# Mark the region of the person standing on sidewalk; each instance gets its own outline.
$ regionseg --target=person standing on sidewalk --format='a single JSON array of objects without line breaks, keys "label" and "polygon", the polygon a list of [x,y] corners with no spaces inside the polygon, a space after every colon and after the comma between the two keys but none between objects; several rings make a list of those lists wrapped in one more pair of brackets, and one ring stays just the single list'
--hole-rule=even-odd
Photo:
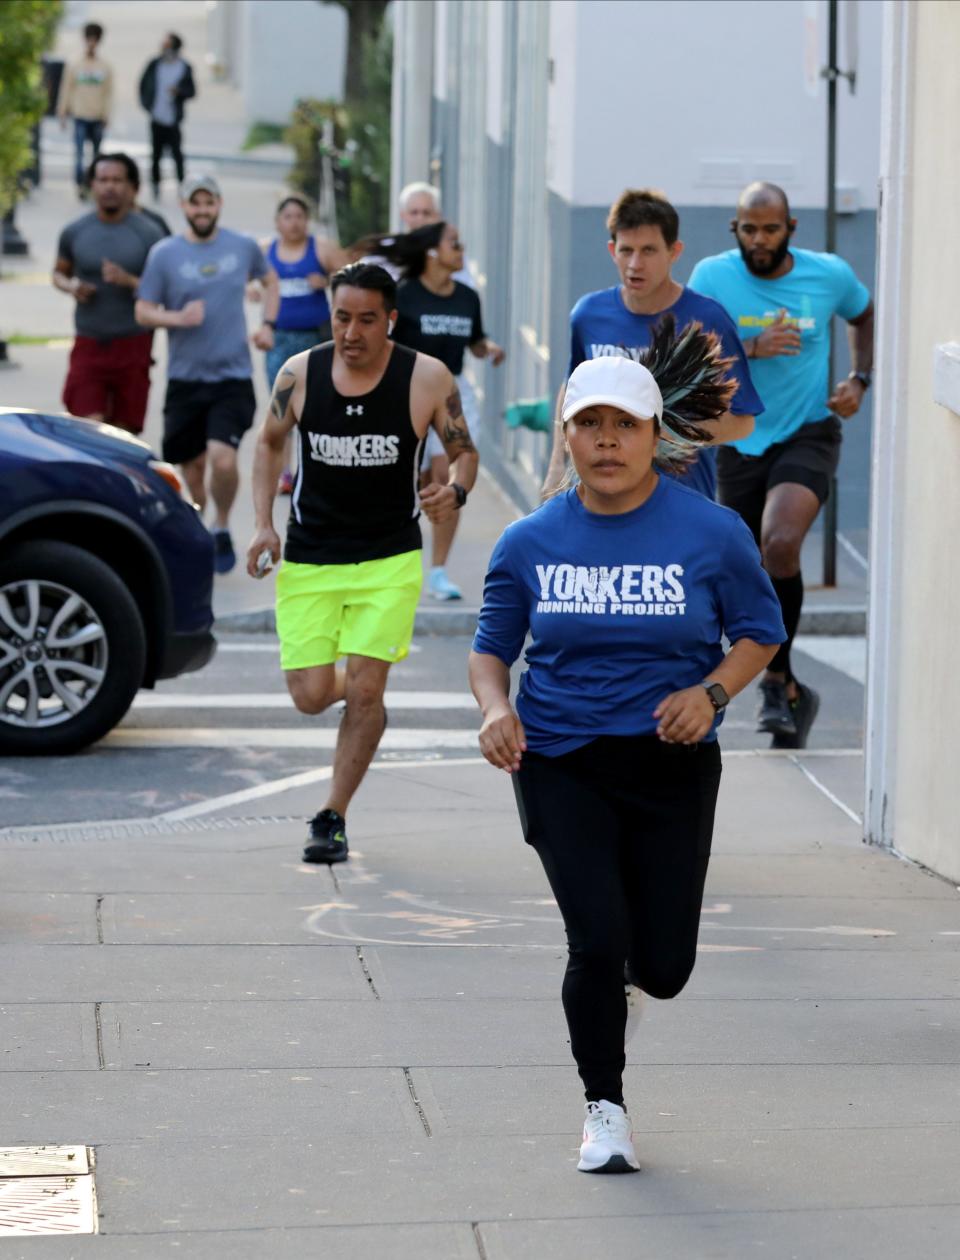
[{"label": "person standing on sidewalk", "polygon": [[199,176],[187,181],[181,191],[181,207],[188,224],[186,233],[164,239],[151,251],[140,284],[135,319],[147,329],[168,329],[168,381],[164,411],[163,458],[181,466],[191,495],[202,511],[206,504],[208,472],[210,493],[214,506],[215,567],[218,573],[229,573],[237,561],[229,528],[229,516],[238,488],[237,453],[243,436],[253,423],[256,405],[244,310],[245,286],[251,278],[263,281],[263,322],[251,340],[258,349],[270,350],[279,302],[278,284],[254,238],[218,226],[223,203],[218,183],[211,176]]},{"label": "person standing on sidewalk", "polygon": [[[462,508],[476,479],[478,458],[463,417],[455,382],[442,362],[393,343],[388,337],[395,318],[395,282],[382,267],[357,262],[331,277],[333,341],[292,357],[281,369],[257,443],[253,479],[256,531],[247,552],[247,573],[258,578],[280,559],[281,543],[273,524],[273,505],[287,435],[298,430],[299,466],[281,568],[277,576],[277,628],[288,689],[299,711],[317,715],[339,701],[347,702],[338,737],[329,799],[310,823],[304,861],[331,864],[348,858],[345,815],[381,740],[386,721],[383,698],[390,666],[408,654],[422,579],[420,508],[436,524]],[[440,435],[451,462],[450,482],[427,485],[416,499],[420,448],[430,427]],[[335,665],[345,655],[345,669]]]},{"label": "person standing on sidewalk", "polygon": [[[688,443],[706,439],[706,431],[677,417],[646,366],[619,356],[586,360],[568,380],[562,414],[563,433],[580,483],[507,528],[492,554],[470,664],[470,683],[484,716],[479,745],[489,763],[512,774],[524,837],[540,857],[565,923],[569,954],[562,992],[572,1051],[586,1091],[586,1116],[578,1169],[585,1172],[629,1172],[639,1169],[622,1092],[626,1014],[624,978],[656,998],[676,997],[692,974],[721,768],[717,731],[727,704],[767,664],[784,635],[778,604],[750,533],[737,515],[662,473],[658,440],[663,422]],[[701,332],[661,378],[702,390],[700,365],[683,359],[709,336]],[[510,669],[530,634],[515,711],[509,701]],[[723,413],[734,387],[715,389],[695,416]],[[714,359],[709,375],[716,382],[730,359]]]},{"label": "person standing on sidewalk", "polygon": [[135,318],[136,291],[150,250],[163,236],[159,227],[134,209],[139,185],[139,171],[135,162],[125,153],[108,153],[95,158],[88,175],[95,208],[69,224],[60,235],[52,281],[56,288],[74,298],[76,334],[62,396],[65,408],[75,416],[105,421],[139,434],[144,426],[150,383],[152,333],[144,331]]},{"label": "person standing on sidewalk", "polygon": [[[275,221],[278,235],[266,244],[266,259],[271,271],[277,276],[280,302],[272,348],[267,351],[265,364],[268,388],[272,391],[278,371],[289,358],[330,339],[331,333],[329,304],[326,294],[330,274],[348,261],[348,254],[332,242],[309,234],[309,206],[301,197],[292,195],[284,198],[277,207]],[[280,476],[279,493],[290,494],[294,485],[289,444],[284,468]]]},{"label": "person standing on sidewalk", "polygon": [[[874,313],[870,294],[848,263],[835,255],[791,248],[790,239],[796,227],[784,190],[770,183],[753,183],[742,191],[731,227],[739,248],[699,261],[690,279],[690,286],[720,302],[738,326],[765,411],[753,434],[720,451],[718,462],[720,501],[738,511],[755,535],[779,599],[788,636],[759,685],[758,730],[772,734],[774,747],[804,748],[820,704],[816,691],[794,679],[789,651],[799,625],[804,592],[801,564],[802,544],[827,497],[838,466],[844,421],[857,413],[872,379]],[[830,391],[828,378],[831,324],[837,314],[847,322],[852,371]]]},{"label": "person standing on sidewalk", "polygon": [[150,60],[144,70],[139,85],[139,95],[142,107],[150,114],[152,158],[151,174],[154,198],[159,198],[161,182],[161,160],[164,152],[169,149],[174,160],[178,184],[183,184],[185,171],[182,143],[182,128],[185,101],[197,96],[192,67],[180,54],[183,47],[183,40],[175,33],[168,33],[162,42],[160,55]]},{"label": "person standing on sidewalk", "polygon": [[[466,349],[479,359],[488,358],[493,366],[499,366],[505,358],[503,349],[484,332],[480,299],[475,290],[453,278],[463,267],[464,248],[455,227],[441,220],[408,234],[382,238],[373,246],[406,277],[398,289],[398,316],[393,338],[400,344],[440,359],[450,369],[460,389],[467,423],[474,443],[478,440],[480,418],[473,392],[464,392],[463,368]],[[432,541],[432,565],[429,576],[430,596],[443,601],[461,599],[461,589],[449,579],[445,569],[458,524],[456,516],[433,527]],[[426,443],[427,478],[438,485],[446,484],[450,465],[441,440],[431,431]]]},{"label": "person standing on sidewalk", "polygon": [[104,28],[98,23],[88,23],[83,29],[85,51],[82,57],[66,66],[58,95],[57,114],[62,127],[66,128],[68,118],[73,117],[75,154],[75,181],[78,195],[82,201],[87,194],[85,151],[87,144],[91,146],[93,160],[99,155],[104,131],[108,124],[113,94],[113,73],[111,65],[99,56],[99,50],[104,34]]},{"label": "person standing on sidewalk", "polygon": [[[739,385],[728,413],[710,425],[715,443],[746,437],[753,430],[754,418],[764,408],[752,384],[743,349],[733,323],[720,304],[674,281],[670,270],[683,253],[678,213],[662,194],[651,190],[627,189],[614,202],[607,218],[608,250],[621,279],[619,285],[582,296],[569,315],[571,344],[568,375],[584,360],[606,355],[621,355],[641,361],[658,321],[669,311],[680,329],[693,320],[719,337],[726,355],[733,359],[732,372]],[[685,483],[712,499],[716,497],[716,453],[711,446],[701,450],[682,474]],[[556,424],[551,459],[542,492],[545,498],[560,485],[567,463],[561,427]],[[557,400],[557,417],[562,413],[563,388]]]}]

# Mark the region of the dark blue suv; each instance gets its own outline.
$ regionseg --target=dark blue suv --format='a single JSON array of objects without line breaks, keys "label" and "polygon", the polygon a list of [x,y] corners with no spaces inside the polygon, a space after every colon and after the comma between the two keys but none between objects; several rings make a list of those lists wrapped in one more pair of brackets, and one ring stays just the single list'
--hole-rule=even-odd
[{"label": "dark blue suv", "polygon": [[100,739],[124,716],[139,688],[202,667],[213,655],[212,615],[213,543],[194,506],[184,499],[175,469],[155,459],[148,446],[120,430],[91,421],[0,408],[0,754],[65,753]]}]

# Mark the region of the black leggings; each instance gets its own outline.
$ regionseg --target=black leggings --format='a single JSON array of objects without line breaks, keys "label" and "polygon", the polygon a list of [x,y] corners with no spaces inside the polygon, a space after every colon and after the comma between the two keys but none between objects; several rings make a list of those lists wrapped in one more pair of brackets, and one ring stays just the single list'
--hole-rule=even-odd
[{"label": "black leggings", "polygon": [[720,749],[715,741],[692,746],[664,744],[654,736],[629,737],[602,736],[568,754],[553,757],[527,752],[514,783],[525,839],[538,851],[563,918],[568,942],[568,961],[562,991],[572,1050],[589,1101],[622,1102],[625,1021],[624,964],[633,983],[655,998],[673,998],[683,989],[693,969],[721,767]]}]

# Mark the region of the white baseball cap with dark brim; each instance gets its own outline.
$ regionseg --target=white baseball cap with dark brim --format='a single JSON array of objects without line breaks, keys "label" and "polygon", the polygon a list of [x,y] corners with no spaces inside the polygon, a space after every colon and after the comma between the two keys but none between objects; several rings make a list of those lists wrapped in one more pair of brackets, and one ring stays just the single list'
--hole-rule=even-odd
[{"label": "white baseball cap with dark brim", "polygon": [[631,359],[617,355],[599,357],[582,362],[571,375],[567,383],[561,418],[565,423],[587,408],[602,405],[615,407],[640,420],[662,419],[663,409],[662,395],[654,377],[647,368]]},{"label": "white baseball cap with dark brim", "polygon": [[212,175],[196,175],[184,180],[180,188],[180,195],[182,200],[189,200],[196,192],[205,191],[217,198],[223,197],[217,180]]}]

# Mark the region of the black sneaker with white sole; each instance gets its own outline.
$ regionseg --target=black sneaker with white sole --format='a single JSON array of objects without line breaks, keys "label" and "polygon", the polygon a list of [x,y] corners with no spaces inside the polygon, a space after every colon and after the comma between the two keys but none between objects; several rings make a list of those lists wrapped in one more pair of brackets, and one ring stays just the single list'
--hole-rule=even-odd
[{"label": "black sneaker with white sole", "polygon": [[775,735],[794,736],[796,732],[795,717],[788,698],[785,684],[775,680],[764,680],[759,683],[760,703],[757,713],[757,731]]},{"label": "black sneaker with white sole", "polygon": [[771,747],[783,749],[801,749],[806,747],[811,727],[819,711],[820,701],[818,693],[808,686],[797,683],[797,698],[790,703],[795,729],[793,734],[774,734]]},{"label": "black sneaker with white sole", "polygon": [[334,864],[347,860],[349,854],[344,818],[337,812],[326,808],[310,819],[307,843],[303,855],[303,861],[311,863]]}]

